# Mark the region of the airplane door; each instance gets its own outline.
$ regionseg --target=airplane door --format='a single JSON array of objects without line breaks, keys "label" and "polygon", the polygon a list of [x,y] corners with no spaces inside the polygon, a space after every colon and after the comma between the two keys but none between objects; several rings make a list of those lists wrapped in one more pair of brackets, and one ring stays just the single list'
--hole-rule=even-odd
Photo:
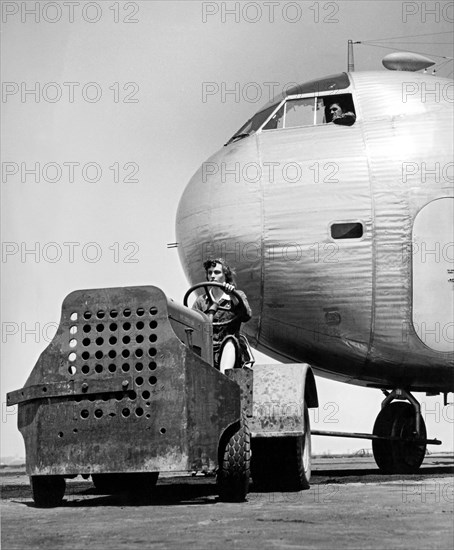
[{"label": "airplane door", "polygon": [[429,203],[418,213],[414,220],[412,246],[413,290],[412,297],[413,313],[412,318],[415,331],[423,343],[432,349],[441,352],[454,352],[454,302],[453,298],[454,278],[454,198],[442,198]]}]

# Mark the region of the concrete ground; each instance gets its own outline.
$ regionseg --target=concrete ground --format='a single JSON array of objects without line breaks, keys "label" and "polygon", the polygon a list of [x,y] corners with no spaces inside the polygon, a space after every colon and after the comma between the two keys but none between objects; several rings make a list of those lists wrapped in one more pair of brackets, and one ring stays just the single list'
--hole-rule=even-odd
[{"label": "concrete ground", "polygon": [[252,485],[246,502],[239,504],[219,502],[214,478],[198,477],[161,477],[151,497],[139,500],[123,495],[103,495],[96,490],[90,481],[79,477],[68,481],[63,506],[52,509],[34,508],[28,481],[23,468],[3,468],[0,472],[2,484],[2,546],[4,550],[21,549],[132,549],[147,548],[160,549],[185,548],[208,549],[287,549],[291,548],[342,549],[431,549],[452,550],[454,541],[454,458],[449,455],[429,455],[417,475],[380,475],[372,458],[360,457],[314,459],[310,490],[300,492],[257,492]]}]

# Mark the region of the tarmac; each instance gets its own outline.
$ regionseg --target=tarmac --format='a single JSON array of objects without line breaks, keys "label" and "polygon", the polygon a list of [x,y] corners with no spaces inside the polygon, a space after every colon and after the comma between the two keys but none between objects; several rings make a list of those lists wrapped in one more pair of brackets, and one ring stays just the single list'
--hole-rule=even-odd
[{"label": "tarmac", "polygon": [[201,549],[341,549],[429,549],[452,550],[454,542],[454,458],[451,454],[428,455],[417,475],[381,475],[372,457],[338,457],[314,459],[310,490],[296,492],[258,492],[252,482],[246,503],[224,503],[219,501],[214,478],[202,476],[160,476],[153,493],[139,499],[129,495],[105,495],[96,490],[91,482],[80,477],[68,481],[63,505],[57,508],[43,509],[34,507],[28,480],[23,467],[7,467],[0,470],[2,493],[2,549],[72,549],[108,550],[149,548],[158,549],[188,548]]}]

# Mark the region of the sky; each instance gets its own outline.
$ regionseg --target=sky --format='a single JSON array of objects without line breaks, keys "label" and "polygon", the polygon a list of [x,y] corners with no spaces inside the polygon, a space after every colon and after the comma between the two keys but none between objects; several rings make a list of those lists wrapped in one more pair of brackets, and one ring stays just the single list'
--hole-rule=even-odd
[{"label": "sky", "polygon": [[[179,262],[177,250],[166,246],[175,241],[174,223],[179,198],[193,173],[260,107],[291,84],[347,70],[347,40],[364,42],[355,46],[355,70],[384,70],[380,59],[392,51],[418,51],[436,59],[438,75],[452,77],[452,51],[453,2],[348,1],[248,2],[154,1],[116,2],[112,0],[80,2],[2,2],[1,205],[2,210],[1,369],[2,423],[2,456],[25,456],[23,441],[17,427],[17,407],[6,407],[6,393],[23,386],[38,357],[51,340],[59,321],[61,304],[65,296],[75,289],[154,284],[180,302],[188,286]],[[320,410],[311,414],[312,429],[370,433],[383,396],[378,392],[317,378]],[[440,398],[420,397],[429,435],[444,440],[441,450],[453,450],[453,407],[443,408]],[[367,440],[312,437],[314,452],[342,452],[371,447]],[[257,362],[275,362],[257,353]]]}]

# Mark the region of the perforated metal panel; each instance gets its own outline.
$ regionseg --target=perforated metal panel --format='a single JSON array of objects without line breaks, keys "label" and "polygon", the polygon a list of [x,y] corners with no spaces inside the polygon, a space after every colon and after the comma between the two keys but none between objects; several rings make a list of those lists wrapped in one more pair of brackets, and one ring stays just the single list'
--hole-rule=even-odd
[{"label": "perforated metal panel", "polygon": [[[19,403],[18,425],[25,441],[28,474],[33,475],[166,471],[182,471],[196,468],[210,470],[216,468],[218,443],[221,433],[240,416],[239,388],[196,353],[181,337],[186,332],[179,327],[177,335],[172,326],[175,306],[159,288],[149,286],[77,291],[72,293],[64,300],[59,328],[52,342],[40,357],[24,387],[8,395],[8,404]],[[185,321],[198,342],[206,343],[206,327],[200,313],[186,309]]]},{"label": "perforated metal panel", "polygon": [[64,332],[68,347],[68,359],[67,366],[68,376],[73,379],[100,378],[129,375],[132,379],[132,387],[125,387],[123,391],[117,391],[113,395],[105,394],[101,396],[91,395],[87,400],[82,396],[75,397],[80,406],[79,416],[85,420],[91,417],[102,419],[104,415],[129,417],[132,413],[137,417],[151,418],[147,410],[152,392],[159,390],[157,365],[159,324],[157,319],[158,309],[154,305],[150,307],[139,307],[133,310],[128,307],[113,309],[97,309],[93,310],[82,308],[82,311],[72,312],[70,317],[71,323]]}]

